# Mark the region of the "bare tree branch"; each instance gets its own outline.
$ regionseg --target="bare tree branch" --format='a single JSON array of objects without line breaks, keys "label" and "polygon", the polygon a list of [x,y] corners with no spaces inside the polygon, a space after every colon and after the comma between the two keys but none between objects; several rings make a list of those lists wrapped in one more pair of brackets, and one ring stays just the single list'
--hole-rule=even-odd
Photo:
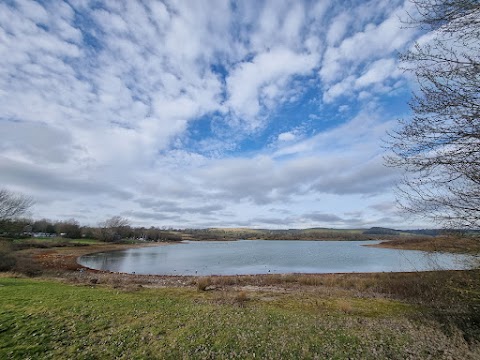
[{"label": "bare tree branch", "polygon": [[21,215],[25,213],[33,204],[33,199],[27,196],[9,191],[5,189],[0,189],[0,220],[10,219]]},{"label": "bare tree branch", "polygon": [[114,216],[100,223],[97,236],[104,241],[112,241],[119,240],[124,237],[131,230],[130,225],[130,221],[127,219],[120,216]]},{"label": "bare tree branch", "polygon": [[415,45],[414,49],[402,55],[401,59],[405,65],[406,70],[414,73],[418,82],[419,90],[414,96],[410,104],[414,117],[409,121],[401,120],[397,131],[389,134],[388,146],[393,154],[386,159],[386,165],[405,168],[405,176],[398,188],[399,198],[403,208],[414,213],[425,215],[447,226],[480,227],[480,4],[478,0],[412,0],[418,11],[419,16],[411,16],[407,23],[431,31],[434,39],[429,42]]}]

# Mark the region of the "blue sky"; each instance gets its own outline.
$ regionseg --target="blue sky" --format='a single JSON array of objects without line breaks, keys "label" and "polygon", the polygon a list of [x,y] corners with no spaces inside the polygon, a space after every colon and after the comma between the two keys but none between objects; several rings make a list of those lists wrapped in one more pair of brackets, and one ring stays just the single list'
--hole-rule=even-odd
[{"label": "blue sky", "polygon": [[415,82],[399,68],[397,56],[422,36],[416,29],[402,27],[400,20],[414,10],[408,1],[384,0],[360,1],[97,1],[81,0],[36,2],[23,0],[0,2],[0,186],[34,196],[36,203],[30,215],[62,220],[74,218],[83,224],[95,224],[113,215],[122,215],[136,225],[187,227],[245,227],[274,228],[329,227],[345,228],[383,226],[406,228],[425,226],[420,219],[408,219],[396,209],[393,188],[401,175],[400,170],[384,167],[382,140],[400,117],[409,118],[408,101]]}]

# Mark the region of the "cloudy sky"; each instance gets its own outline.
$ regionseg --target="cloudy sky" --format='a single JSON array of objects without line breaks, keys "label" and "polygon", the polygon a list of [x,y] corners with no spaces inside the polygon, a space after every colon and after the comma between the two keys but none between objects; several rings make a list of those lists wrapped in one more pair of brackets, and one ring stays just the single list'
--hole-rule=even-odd
[{"label": "cloudy sky", "polygon": [[408,102],[414,83],[398,66],[397,54],[411,46],[422,35],[415,29],[403,28],[400,20],[414,9],[404,0],[234,1],[93,1],[85,0],[51,1],[9,0],[0,2],[0,187],[34,196],[36,203],[30,214],[35,218],[63,219],[75,218],[82,224],[93,224],[115,215],[125,216],[135,225],[187,227],[244,226],[265,228],[322,227],[348,228],[378,226],[409,228],[424,225],[397,212],[393,187],[401,172],[384,166],[382,140],[400,117],[409,118]]}]

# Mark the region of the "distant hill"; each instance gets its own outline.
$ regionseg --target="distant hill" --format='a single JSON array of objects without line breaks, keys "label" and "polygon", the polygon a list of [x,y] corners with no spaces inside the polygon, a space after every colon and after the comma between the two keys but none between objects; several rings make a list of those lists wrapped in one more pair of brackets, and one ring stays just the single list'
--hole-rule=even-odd
[{"label": "distant hill", "polygon": [[363,234],[372,235],[398,235],[402,232],[393,229],[380,227],[373,227],[371,228],[363,231]]},{"label": "distant hill", "polygon": [[[200,240],[225,240],[248,239],[281,240],[357,240],[406,238],[433,237],[450,233],[457,233],[461,230],[422,229],[412,230],[400,230],[383,227],[374,227],[367,229],[337,229],[320,227],[318,228],[294,229],[263,229],[241,228],[219,228],[197,229],[187,229],[182,231],[185,239]],[[475,233],[480,234],[480,232],[469,231],[469,233]]]},{"label": "distant hill", "polygon": [[427,229],[405,230],[397,230],[388,228],[380,227],[373,227],[369,229],[364,231],[363,230],[363,234],[378,235],[396,235],[409,234],[427,236],[433,236],[433,237],[442,235],[453,234],[480,234],[480,230],[472,230],[450,229]]}]

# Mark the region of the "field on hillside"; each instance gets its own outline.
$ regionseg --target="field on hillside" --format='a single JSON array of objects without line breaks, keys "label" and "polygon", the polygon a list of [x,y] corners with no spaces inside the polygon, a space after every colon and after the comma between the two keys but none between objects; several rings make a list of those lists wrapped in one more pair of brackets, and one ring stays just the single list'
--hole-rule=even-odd
[{"label": "field on hillside", "polygon": [[[365,229],[338,229],[322,228],[300,229],[273,230],[269,229],[234,228],[212,228],[208,229],[188,229],[181,232],[188,237],[189,240],[225,240],[248,239],[279,240],[367,240],[380,238],[375,234],[365,234]],[[396,238],[403,237],[403,233],[394,233]],[[381,238],[392,238],[392,234],[388,235],[383,234]],[[406,234],[412,238],[417,237],[417,235],[411,234]]]}]

